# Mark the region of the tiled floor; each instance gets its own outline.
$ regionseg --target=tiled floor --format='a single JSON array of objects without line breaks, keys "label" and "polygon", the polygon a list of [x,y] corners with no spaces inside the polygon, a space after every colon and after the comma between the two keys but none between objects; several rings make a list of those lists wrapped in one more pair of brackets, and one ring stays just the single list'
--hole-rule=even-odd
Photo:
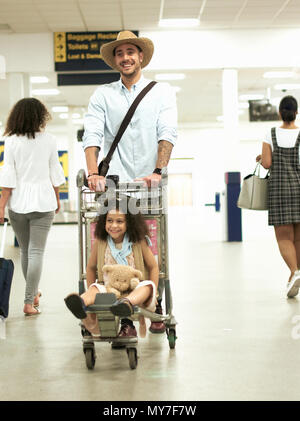
[{"label": "tiled floor", "polygon": [[300,377],[298,372],[300,337],[300,297],[286,300],[285,289],[288,272],[281,260],[274,239],[236,243],[209,242],[201,243],[197,240],[197,226],[191,229],[191,220],[181,218],[180,227],[177,219],[170,214],[169,226],[170,270],[175,316],[178,322],[176,348],[170,351],[166,336],[148,333],[147,338],[139,339],[138,350],[139,359],[137,370],[130,370],[125,350],[111,350],[109,343],[96,343],[97,358],[94,371],[86,368],[78,322],[66,308],[63,299],[69,292],[77,290],[78,264],[77,225],[56,225],[52,227],[45,256],[41,287],[43,294],[41,301],[42,314],[34,318],[25,318],[22,312],[23,306],[24,283],[21,273],[18,249],[13,247],[13,235],[9,226],[5,256],[13,258],[16,265],[11,296],[10,313],[6,323],[6,339],[0,339],[0,391],[2,401],[20,400],[24,401],[105,400],[171,400],[299,400]]}]

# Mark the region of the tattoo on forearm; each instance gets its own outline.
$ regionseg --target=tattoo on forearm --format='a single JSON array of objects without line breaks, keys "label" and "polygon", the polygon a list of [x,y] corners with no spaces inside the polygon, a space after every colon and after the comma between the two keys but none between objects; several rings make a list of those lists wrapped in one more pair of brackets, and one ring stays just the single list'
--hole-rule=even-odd
[{"label": "tattoo on forearm", "polygon": [[157,160],[156,167],[161,168],[165,167],[168,165],[170,158],[172,152],[173,146],[170,142],[163,140],[159,142],[158,149],[158,155]]}]

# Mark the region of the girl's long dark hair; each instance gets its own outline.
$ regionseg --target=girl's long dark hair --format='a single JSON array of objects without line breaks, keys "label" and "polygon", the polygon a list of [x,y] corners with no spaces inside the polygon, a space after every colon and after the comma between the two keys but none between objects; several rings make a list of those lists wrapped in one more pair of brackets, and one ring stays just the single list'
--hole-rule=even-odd
[{"label": "girl's long dark hair", "polygon": [[16,103],[12,109],[9,115],[4,133],[5,136],[17,135],[17,136],[21,135],[26,136],[29,138],[35,138],[35,134],[41,130],[45,126],[47,122],[51,118],[50,114],[44,105],[38,99],[34,98],[23,98]]},{"label": "girl's long dark hair", "polygon": [[288,95],[283,98],[282,99],[279,106],[279,110],[281,117],[284,122],[291,122],[295,120],[296,118],[298,107],[297,100],[292,96]]},{"label": "girl's long dark hair", "polygon": [[142,214],[141,213],[133,214],[129,212],[129,199],[131,203],[130,208],[135,200],[133,197],[128,198],[127,196],[120,196],[111,202],[107,200],[103,203],[107,211],[103,214],[99,215],[97,221],[95,230],[95,234],[96,238],[106,241],[108,234],[105,228],[107,215],[111,210],[117,210],[125,214],[126,218],[127,233],[129,237],[129,241],[133,242],[133,243],[141,241],[145,239],[145,235],[149,235],[148,227]]}]

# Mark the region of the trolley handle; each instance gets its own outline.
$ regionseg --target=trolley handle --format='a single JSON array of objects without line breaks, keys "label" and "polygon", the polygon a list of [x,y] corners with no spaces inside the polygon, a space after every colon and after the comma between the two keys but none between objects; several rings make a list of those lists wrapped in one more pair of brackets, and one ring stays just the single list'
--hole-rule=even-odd
[{"label": "trolley handle", "polygon": [[[118,186],[119,182],[119,176],[117,175],[110,175],[106,176],[106,179],[112,180],[115,183],[116,187]],[[88,180],[84,171],[83,178],[83,182],[86,187],[89,188],[88,184]]]},{"label": "trolley handle", "polygon": [[[133,191],[148,191],[149,189],[145,183],[144,181],[140,180],[137,181],[119,182],[119,176],[117,175],[108,175],[107,177],[106,175],[106,180],[110,180],[114,183],[116,192],[117,191],[122,191],[126,190]],[[85,187],[89,188],[88,184],[88,180],[86,176],[85,172],[83,172],[83,183]],[[157,187],[161,187],[161,185],[166,183],[167,176],[163,174],[162,180]],[[107,184],[105,187],[105,191],[107,191],[109,187]],[[100,193],[102,192],[97,192]]]},{"label": "trolley handle", "polygon": [[[8,223],[8,219],[6,218],[4,218],[4,224],[3,229],[1,242],[0,247],[0,258],[3,258],[4,256],[4,250],[6,235],[6,231]],[[2,226],[2,223],[1,224]]]},{"label": "trolley handle", "polygon": [[[108,180],[112,180],[115,184],[116,188],[116,190],[124,190],[131,189],[144,188],[148,189],[143,181],[137,181],[123,182],[119,183],[119,176],[115,175],[109,175],[105,178]],[[86,176],[84,172],[83,182],[84,186],[88,188],[89,188],[88,181],[87,177]],[[108,186],[106,184],[105,189],[106,192],[108,190]]]}]

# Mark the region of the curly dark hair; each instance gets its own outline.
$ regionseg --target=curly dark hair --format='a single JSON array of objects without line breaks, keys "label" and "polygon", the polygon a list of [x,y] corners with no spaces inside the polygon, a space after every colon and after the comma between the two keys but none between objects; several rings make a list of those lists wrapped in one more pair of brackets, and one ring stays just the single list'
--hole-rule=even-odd
[{"label": "curly dark hair", "polygon": [[[106,220],[108,213],[112,210],[117,210],[125,214],[126,220],[127,233],[130,241],[134,243],[142,241],[149,232],[147,224],[142,214],[139,211],[137,214],[129,213],[133,206],[137,205],[137,201],[133,197],[123,196],[119,196],[112,201],[106,200],[104,203],[105,209],[105,213],[98,216],[96,224],[95,233],[96,238],[106,241],[108,234],[105,228],[106,224]],[[130,200],[130,206],[128,205]]]},{"label": "curly dark hair", "polygon": [[51,119],[51,116],[44,104],[35,98],[23,98],[16,103],[12,109],[9,115],[4,133],[4,135],[10,136],[16,134],[17,136],[21,135],[26,136],[29,138],[35,138],[35,133],[40,131],[46,125],[47,121]]}]

